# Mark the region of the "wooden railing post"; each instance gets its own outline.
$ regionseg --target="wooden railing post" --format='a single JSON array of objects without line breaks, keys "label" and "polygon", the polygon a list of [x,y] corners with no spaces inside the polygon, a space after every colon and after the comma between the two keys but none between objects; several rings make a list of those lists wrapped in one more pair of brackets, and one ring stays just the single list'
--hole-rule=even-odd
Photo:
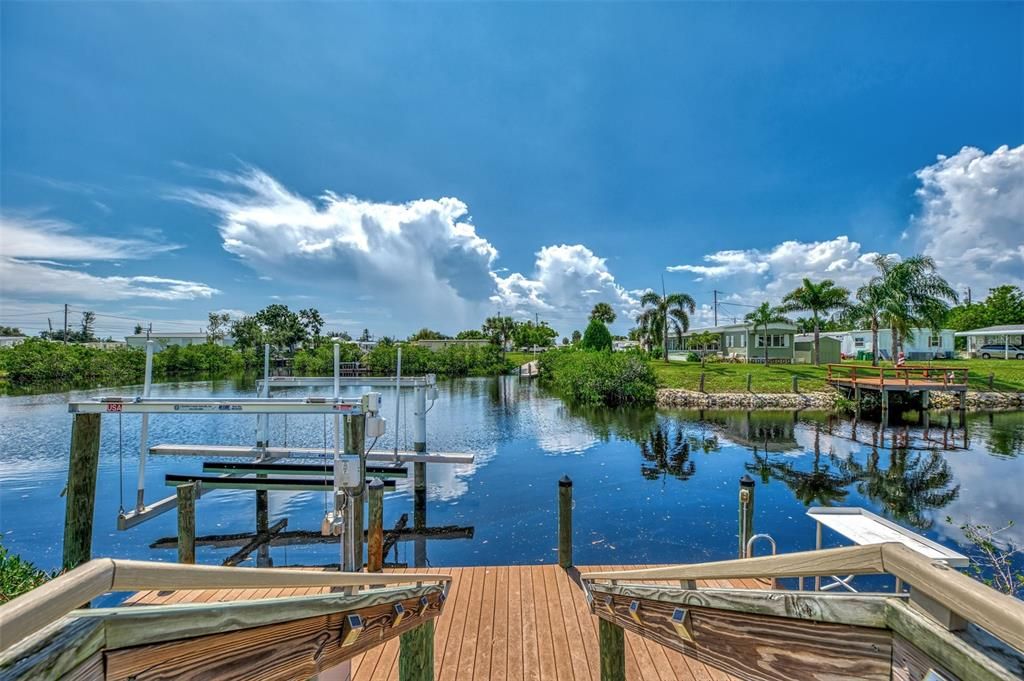
[{"label": "wooden railing post", "polygon": [[624,630],[619,626],[602,618],[599,621],[599,637],[600,677],[601,681],[625,681],[625,653]]},{"label": "wooden railing post", "polygon": [[558,481],[559,499],[558,522],[558,558],[560,567],[567,569],[573,565],[572,526],[572,495],[573,483],[567,475]]},{"label": "wooden railing post", "polygon": [[178,554],[178,563],[195,564],[195,545],[196,525],[195,504],[198,494],[199,482],[192,482],[179,485],[176,489],[177,500]]},{"label": "wooden railing post", "polygon": [[381,572],[383,563],[383,500],[384,484],[382,480],[375,478],[369,483],[369,498],[368,502],[369,508],[369,524],[367,546],[367,572]]},{"label": "wooden railing post", "polygon": [[411,630],[400,635],[399,672],[399,681],[434,681],[434,620],[430,619]]},{"label": "wooden railing post", "polygon": [[76,414],[73,421],[68,479],[66,491],[66,508],[62,565],[65,570],[70,570],[91,559],[91,550],[99,453],[101,422],[101,414]]}]

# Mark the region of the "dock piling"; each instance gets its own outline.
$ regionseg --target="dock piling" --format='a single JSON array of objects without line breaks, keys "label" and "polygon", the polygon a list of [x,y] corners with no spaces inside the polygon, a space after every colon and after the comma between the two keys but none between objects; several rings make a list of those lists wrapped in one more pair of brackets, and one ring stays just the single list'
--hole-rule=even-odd
[{"label": "dock piling", "polygon": [[70,570],[91,559],[91,551],[99,454],[101,414],[76,414],[73,421],[68,479],[66,491],[66,507],[62,567],[66,570]]},{"label": "dock piling", "polygon": [[796,375],[792,376],[792,392],[795,393],[799,393],[799,388],[798,383],[799,379]]},{"label": "dock piling", "polygon": [[599,627],[600,681],[625,681],[626,677],[625,670],[625,651],[624,630],[619,626],[603,618],[599,618]]},{"label": "dock piling", "polygon": [[198,494],[198,481],[179,485],[176,489],[177,500],[178,554],[178,563],[192,564],[196,562],[195,555],[196,520],[195,505]]},{"label": "dock piling", "polygon": [[572,508],[573,504],[572,497],[572,490],[573,484],[569,476],[564,476],[558,481],[559,499],[558,532],[559,532],[558,557],[560,567],[567,569],[573,565],[572,547]]},{"label": "dock piling", "polygon": [[704,393],[705,391],[705,373],[702,371],[699,376],[699,392]]},{"label": "dock piling", "polygon": [[755,481],[746,473],[739,481],[738,509],[739,539],[739,545],[738,554],[739,558],[745,558],[747,542],[753,534],[755,489]]},{"label": "dock piling", "polygon": [[360,486],[349,490],[347,498],[346,518],[350,519],[345,522],[352,528],[352,533],[344,538],[351,542],[352,550],[348,555],[353,561],[352,571],[358,571],[363,563],[363,531],[365,524],[366,485],[365,480],[365,414],[344,416],[344,449],[346,455],[358,455],[360,459]]},{"label": "dock piling", "polygon": [[751,391],[752,393],[751,387],[752,389],[752,375],[753,374],[749,373],[746,376],[746,392],[750,393]]},{"label": "dock piling", "polygon": [[375,478],[368,485],[369,493],[369,523],[367,545],[367,572],[381,572],[383,563],[383,500],[384,484],[382,480]]},{"label": "dock piling", "polygon": [[429,619],[422,624],[407,632],[400,635],[399,668],[399,681],[434,681],[434,619]]}]

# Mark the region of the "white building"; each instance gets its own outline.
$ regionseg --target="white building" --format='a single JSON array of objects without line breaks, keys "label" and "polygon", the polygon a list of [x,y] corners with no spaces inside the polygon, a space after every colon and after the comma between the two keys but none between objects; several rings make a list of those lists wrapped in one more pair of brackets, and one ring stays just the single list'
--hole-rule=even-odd
[{"label": "white building", "polygon": [[[203,344],[207,343],[208,335],[204,332],[152,332],[148,334],[137,334],[125,336],[125,341],[129,347],[145,347],[147,340],[154,340],[154,351],[159,351],[167,347]],[[230,346],[234,345],[234,339],[229,336],[216,342],[217,345]]]},{"label": "white building", "polygon": [[[951,358],[954,353],[954,331],[950,329],[940,329],[937,333],[931,329],[914,328],[911,336],[902,340],[902,348],[907,360],[922,360],[938,358]],[[841,351],[844,356],[855,356],[860,351],[873,352],[872,341],[872,334],[870,330],[856,330],[841,332],[829,332],[821,334],[841,340]],[[891,359],[892,333],[889,328],[878,329],[878,345],[881,359]]]},{"label": "white building", "polygon": [[962,332],[956,332],[955,336],[966,338],[967,352],[970,357],[982,357],[986,355],[997,358],[1016,358],[1020,352],[1019,348],[1024,348],[1024,325],[1017,324],[986,327]]},{"label": "white building", "polygon": [[12,347],[21,343],[25,341],[26,336],[0,336],[0,347]]}]

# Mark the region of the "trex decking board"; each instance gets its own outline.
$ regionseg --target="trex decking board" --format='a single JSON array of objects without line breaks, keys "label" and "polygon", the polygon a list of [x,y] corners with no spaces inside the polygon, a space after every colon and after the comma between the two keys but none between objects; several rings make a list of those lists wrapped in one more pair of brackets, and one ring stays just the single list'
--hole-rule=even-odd
[{"label": "trex decking board", "polygon": [[[576,569],[567,571],[553,565],[446,568],[417,568],[386,570],[394,573],[410,572],[451,575],[453,579],[443,612],[435,621],[435,678],[510,681],[600,681],[597,617],[591,614],[582,591],[573,578]],[[704,660],[679,653],[627,630],[625,635],[627,679],[662,681],[732,681],[735,677],[708,664]],[[323,587],[197,590],[140,592],[128,600],[133,605],[143,606],[169,603],[219,602],[244,598],[323,594],[329,591]],[[398,678],[398,641],[392,640],[360,652],[351,659],[353,681],[392,681]],[[767,584],[758,580],[735,580],[698,581],[699,587],[766,588]],[[653,567],[654,566],[595,566],[578,568],[579,573]]]}]

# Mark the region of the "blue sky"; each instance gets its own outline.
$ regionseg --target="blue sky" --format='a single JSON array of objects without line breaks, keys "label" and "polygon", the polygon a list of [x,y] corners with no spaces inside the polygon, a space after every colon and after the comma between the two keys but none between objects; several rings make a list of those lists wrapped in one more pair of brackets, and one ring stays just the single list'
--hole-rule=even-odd
[{"label": "blue sky", "polygon": [[391,4],[3,2],[0,32],[0,189],[3,304],[0,321],[36,331],[65,303],[102,313],[100,328],[116,335],[140,321],[164,330],[199,329],[209,310],[254,311],[272,302],[319,307],[332,328],[404,335],[426,324],[453,333],[496,311],[548,319],[567,336],[599,299],[616,305],[624,332],[640,291],[649,287],[686,291],[708,307],[713,289],[723,291],[722,317],[744,314],[744,305],[777,298],[807,274],[854,286],[870,274],[870,254],[929,252],[954,284],[975,290],[1024,277],[1024,3]]}]

